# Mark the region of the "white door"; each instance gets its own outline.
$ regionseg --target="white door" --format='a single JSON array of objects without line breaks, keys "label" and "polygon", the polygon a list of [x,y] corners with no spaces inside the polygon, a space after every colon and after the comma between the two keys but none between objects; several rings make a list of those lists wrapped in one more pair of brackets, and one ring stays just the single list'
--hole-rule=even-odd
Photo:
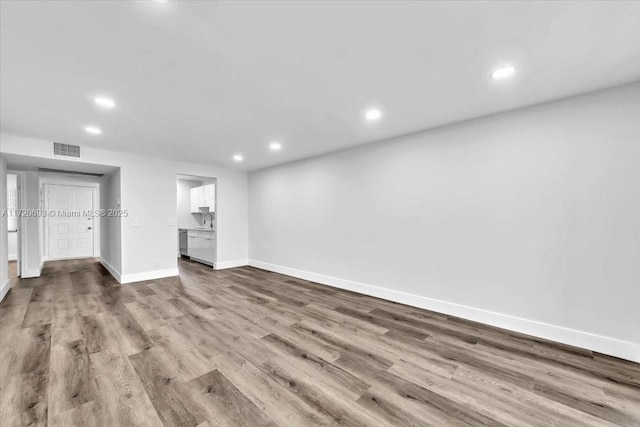
[{"label": "white door", "polygon": [[[48,217],[48,246],[50,259],[59,259],[89,257],[94,257],[94,221],[91,215],[87,215],[87,212],[92,212],[94,208],[93,201],[93,189],[84,187],[47,186]],[[55,211],[55,216],[50,213]]]}]

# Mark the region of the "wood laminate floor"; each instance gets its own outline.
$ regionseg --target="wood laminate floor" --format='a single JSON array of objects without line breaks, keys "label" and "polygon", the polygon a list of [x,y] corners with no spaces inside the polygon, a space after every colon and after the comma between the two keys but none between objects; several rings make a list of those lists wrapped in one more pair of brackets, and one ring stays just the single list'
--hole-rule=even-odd
[{"label": "wood laminate floor", "polygon": [[298,426],[323,425],[416,426],[502,425],[515,426],[640,426],[640,365],[450,317],[248,267],[218,271],[190,262],[180,261],[180,277],[120,286],[96,260],[48,262],[40,279],[13,280],[13,288],[0,306],[0,423],[3,427],[35,425],[86,426]]}]

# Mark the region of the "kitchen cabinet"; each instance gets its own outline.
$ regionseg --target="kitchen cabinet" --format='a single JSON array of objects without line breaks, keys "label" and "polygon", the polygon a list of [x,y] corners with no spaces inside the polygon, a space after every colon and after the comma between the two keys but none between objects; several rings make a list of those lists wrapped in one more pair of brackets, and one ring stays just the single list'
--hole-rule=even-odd
[{"label": "kitchen cabinet", "polygon": [[202,199],[205,207],[209,208],[209,212],[214,212],[215,210],[214,206],[215,202],[215,188],[214,184],[210,184],[202,187],[203,191]]},{"label": "kitchen cabinet", "polygon": [[209,185],[195,187],[191,188],[190,193],[190,209],[191,213],[203,213],[203,208],[207,208],[209,212],[215,212],[215,184],[207,184]]},{"label": "kitchen cabinet", "polygon": [[190,212],[193,213],[199,213],[199,208],[198,191],[198,187],[194,187],[190,189]]},{"label": "kitchen cabinet", "polygon": [[191,259],[211,265],[215,262],[216,248],[216,243],[215,232],[211,231],[195,230],[187,230],[188,244],[188,255]]}]

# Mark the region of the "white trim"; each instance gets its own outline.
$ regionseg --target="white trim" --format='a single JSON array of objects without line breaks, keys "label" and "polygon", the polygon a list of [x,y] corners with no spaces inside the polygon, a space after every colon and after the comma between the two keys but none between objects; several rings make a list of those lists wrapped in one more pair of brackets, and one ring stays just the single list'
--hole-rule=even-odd
[{"label": "white trim", "polygon": [[44,258],[43,256],[43,261],[56,261],[71,260],[86,259],[101,258],[98,256],[99,257],[93,256],[81,256],[79,257],[73,257],[53,258]]},{"label": "white trim", "polygon": [[214,262],[213,269],[218,270],[238,267],[245,266],[249,265],[249,260],[245,259],[241,259],[239,260],[224,261],[218,262]]},{"label": "white trim", "polygon": [[178,268],[171,268],[173,269],[157,270],[151,271],[138,273],[126,274],[121,275],[120,283],[122,284],[150,280],[158,279],[168,277],[178,276],[179,272]]},{"label": "white trim", "polygon": [[17,261],[17,254],[8,254],[8,261]]},{"label": "white trim", "polygon": [[121,273],[114,268],[111,264],[104,259],[104,258],[100,257],[99,260],[100,262],[119,283],[123,283],[121,281]]},{"label": "white trim", "polygon": [[40,262],[39,269],[32,269],[26,270],[28,269],[23,269],[22,273],[21,278],[31,278],[40,277],[43,269],[44,264],[45,260],[41,258]]},{"label": "white trim", "polygon": [[258,268],[279,273],[314,282],[420,308],[458,317],[517,332],[586,349],[640,363],[640,344],[558,326],[467,306],[384,288],[282,266],[254,260],[249,260],[249,265]]},{"label": "white trim", "polygon": [[41,274],[41,268],[40,270],[34,269],[26,270],[28,269],[23,269],[21,276],[21,278],[32,278],[39,277]]},{"label": "white trim", "polygon": [[[23,278],[29,276],[25,276],[25,266],[26,256],[27,240],[25,237],[25,217],[23,216],[18,217],[17,244],[18,255],[16,270],[17,276]],[[26,205],[26,193],[24,190],[26,177],[25,179],[25,172],[21,171],[16,173],[17,174],[18,204],[17,209],[23,209]]]},{"label": "white trim", "polygon": [[0,302],[4,300],[5,297],[11,288],[10,283],[10,279],[7,279],[6,281],[0,289]]}]

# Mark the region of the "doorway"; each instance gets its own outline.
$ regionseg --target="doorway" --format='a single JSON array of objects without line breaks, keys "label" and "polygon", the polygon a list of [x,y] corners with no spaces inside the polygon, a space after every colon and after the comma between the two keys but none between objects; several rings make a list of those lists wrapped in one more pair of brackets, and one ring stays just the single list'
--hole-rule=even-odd
[{"label": "doorway", "polygon": [[45,243],[48,250],[48,259],[53,260],[94,257],[95,253],[96,228],[94,224],[94,214],[96,210],[96,198],[95,187],[45,185],[45,208],[47,212],[45,232]]},{"label": "doorway", "polygon": [[216,206],[217,182],[216,178],[178,174],[177,179],[177,222],[178,234],[177,239],[178,245],[177,252],[180,259],[193,261],[216,268],[217,252],[217,238],[218,232],[216,218]]}]

